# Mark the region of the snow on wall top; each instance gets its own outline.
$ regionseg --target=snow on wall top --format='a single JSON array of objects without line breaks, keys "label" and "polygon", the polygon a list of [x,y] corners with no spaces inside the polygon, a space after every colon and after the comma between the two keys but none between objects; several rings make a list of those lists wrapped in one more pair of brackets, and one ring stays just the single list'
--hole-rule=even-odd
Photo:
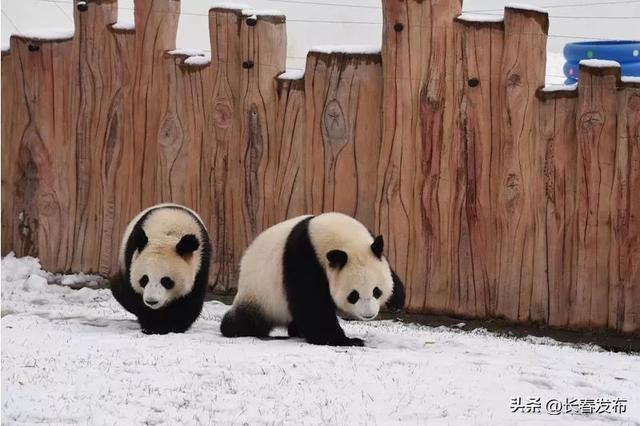
[{"label": "snow on wall top", "polygon": [[590,67],[595,68],[608,68],[615,67],[620,68],[619,62],[614,61],[610,60],[592,59],[583,59],[578,63],[582,66]]},{"label": "snow on wall top", "polygon": [[116,30],[135,30],[135,21],[132,19],[121,19],[123,20],[119,20],[114,24],[111,27]]},{"label": "snow on wall top", "polygon": [[208,53],[201,56],[190,56],[189,58],[185,59],[183,63],[184,65],[193,66],[205,66],[210,64],[211,62],[211,55],[212,54]]},{"label": "snow on wall top", "polygon": [[273,16],[284,17],[285,15],[284,13],[278,10],[272,9],[257,9],[247,8],[242,10],[243,16],[254,16],[252,17],[261,16]]},{"label": "snow on wall top", "polygon": [[499,15],[489,15],[479,14],[467,13],[463,13],[457,17],[458,20],[468,22],[503,22],[504,17]]},{"label": "snow on wall top", "polygon": [[542,91],[548,93],[556,92],[561,91],[573,91],[577,90],[577,84],[571,84],[567,85],[561,84],[555,84],[553,85],[548,85],[543,88]]},{"label": "snow on wall top", "polygon": [[545,14],[549,14],[547,10],[543,8],[531,5],[519,3],[509,3],[505,5],[505,8],[524,10],[532,11]]},{"label": "snow on wall top", "polygon": [[256,9],[247,4],[241,3],[219,2],[213,2],[209,4],[209,9],[223,9],[228,10],[241,11],[242,15],[247,17],[256,16],[276,16],[281,17],[286,15],[282,12],[274,9]]},{"label": "snow on wall top", "polygon": [[379,54],[381,51],[381,47],[374,45],[317,45],[319,46],[314,46],[309,49],[309,52],[321,53],[328,54],[335,53],[358,54]]},{"label": "snow on wall top", "polygon": [[166,52],[170,55],[174,55],[195,56],[203,56],[207,55],[205,51],[200,49],[186,48],[179,48]]},{"label": "snow on wall top", "polygon": [[74,28],[48,28],[46,29],[35,29],[13,34],[17,37],[39,40],[53,41],[62,40],[67,40],[73,38],[74,34]]},{"label": "snow on wall top", "polygon": [[627,83],[640,83],[640,76],[622,76],[621,79],[622,82]]},{"label": "snow on wall top", "polygon": [[247,4],[242,3],[220,2],[210,2],[209,5],[209,9],[219,9],[236,10],[251,9],[251,6]]},{"label": "snow on wall top", "polygon": [[299,80],[303,78],[304,78],[304,70],[302,69],[287,69],[286,71],[280,74],[277,78],[281,80]]}]

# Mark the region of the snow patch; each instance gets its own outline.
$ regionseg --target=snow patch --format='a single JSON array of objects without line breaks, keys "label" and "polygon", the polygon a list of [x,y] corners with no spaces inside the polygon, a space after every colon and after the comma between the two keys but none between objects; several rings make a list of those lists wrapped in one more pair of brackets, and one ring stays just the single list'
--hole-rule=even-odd
[{"label": "snow patch", "polygon": [[305,73],[304,69],[287,69],[286,71],[280,74],[277,78],[281,80],[300,80],[300,79],[304,78],[304,73]]},{"label": "snow patch", "polygon": [[48,28],[46,29],[36,29],[14,34],[18,37],[37,40],[48,41],[67,40],[73,38],[74,34],[74,28]]},{"label": "snow patch", "polygon": [[38,275],[46,278],[48,274],[42,271],[39,259],[31,257],[16,258],[14,252],[11,252],[2,258],[1,269],[1,277],[2,283],[24,280],[28,279],[32,275]]},{"label": "snow patch", "polygon": [[[345,424],[472,424],[483,418],[498,426],[515,424],[525,419],[537,424],[551,424],[560,418],[544,414],[511,414],[510,398],[540,397],[542,404],[553,398],[627,398],[627,412],[619,414],[561,415],[563,422],[579,423],[585,421],[634,424],[640,421],[634,398],[640,394],[640,355],[608,352],[586,345],[570,345],[546,338],[517,339],[497,336],[485,330],[464,331],[457,328],[419,326],[391,321],[340,321],[348,336],[365,338],[365,348],[339,348],[310,345],[300,339],[223,338],[219,331],[220,323],[229,306],[215,301],[205,302],[201,316],[187,333],[149,336],[142,334],[136,320],[115,301],[109,290],[73,289],[54,285],[45,286],[43,278],[49,275],[34,258],[17,259],[11,254],[2,259],[2,424],[185,424],[289,424],[312,423]],[[286,331],[280,329],[272,334],[285,337]]]},{"label": "snow patch", "polygon": [[312,52],[328,54],[336,53],[357,54],[379,54],[381,51],[381,47],[374,45],[350,45],[347,44],[343,45],[322,45],[314,46],[309,49],[309,52]]},{"label": "snow patch", "polygon": [[519,3],[509,3],[505,5],[505,8],[524,10],[537,12],[539,13],[548,14],[548,10],[543,8],[532,5]]},{"label": "snow patch", "polygon": [[503,22],[505,18],[501,15],[479,14],[469,13],[463,13],[457,17],[458,20],[468,22],[483,22],[490,23]]},{"label": "snow patch", "polygon": [[54,282],[57,284],[65,286],[75,286],[77,285],[94,287],[107,281],[102,277],[98,275],[80,273],[77,274],[71,274],[55,275],[52,279],[48,280]]},{"label": "snow patch", "polygon": [[251,9],[251,6],[247,4],[242,3],[220,2],[210,2],[209,5],[209,9],[218,9],[233,10],[237,10],[241,11],[245,9]]},{"label": "snow patch", "polygon": [[615,67],[620,68],[620,63],[616,61],[609,60],[595,59],[584,59],[579,62],[579,65],[594,68],[610,68]]},{"label": "snow patch", "polygon": [[264,17],[269,16],[273,16],[284,17],[285,15],[284,13],[278,10],[272,9],[257,9],[247,8],[242,10],[242,15],[246,17],[253,17],[254,19],[259,16],[263,16]]},{"label": "snow patch", "polygon": [[185,59],[183,63],[184,65],[195,66],[203,66],[207,65],[211,63],[211,55],[212,54],[208,53],[201,56],[190,56],[189,58]]},{"label": "snow patch", "polygon": [[206,52],[205,51],[201,49],[187,48],[178,48],[168,52],[169,55],[184,56],[205,56]]},{"label": "snow patch", "polygon": [[640,76],[622,76],[621,79],[622,82],[627,83],[640,83]]},{"label": "snow patch", "polygon": [[41,292],[47,288],[48,284],[46,279],[39,275],[33,274],[28,277],[24,282],[23,286],[23,290],[29,292]]},{"label": "snow patch", "polygon": [[111,27],[116,30],[126,30],[128,31],[135,30],[135,19],[121,19],[123,20],[119,20],[114,24]]},{"label": "snow patch", "polygon": [[563,84],[553,84],[551,85],[547,85],[541,90],[544,92],[550,93],[554,92],[563,91],[573,91],[577,90],[577,84],[571,84],[567,85]]}]

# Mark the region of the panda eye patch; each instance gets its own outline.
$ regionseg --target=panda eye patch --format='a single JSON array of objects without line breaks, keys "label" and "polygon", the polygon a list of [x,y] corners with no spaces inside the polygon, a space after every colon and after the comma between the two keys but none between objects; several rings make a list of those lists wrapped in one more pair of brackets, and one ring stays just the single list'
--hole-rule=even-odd
[{"label": "panda eye patch", "polygon": [[140,278],[139,283],[142,288],[144,288],[146,286],[149,281],[149,279],[147,275],[144,275]]},{"label": "panda eye patch", "polygon": [[381,297],[382,293],[382,291],[377,287],[375,287],[373,291],[373,294],[374,298],[379,299]]},{"label": "panda eye patch", "polygon": [[160,281],[161,285],[166,289],[168,290],[173,288],[175,285],[175,283],[171,278],[167,277],[163,277]]},{"label": "panda eye patch", "polygon": [[356,304],[360,297],[358,291],[354,290],[349,294],[349,295],[347,299],[348,302],[352,304]]}]

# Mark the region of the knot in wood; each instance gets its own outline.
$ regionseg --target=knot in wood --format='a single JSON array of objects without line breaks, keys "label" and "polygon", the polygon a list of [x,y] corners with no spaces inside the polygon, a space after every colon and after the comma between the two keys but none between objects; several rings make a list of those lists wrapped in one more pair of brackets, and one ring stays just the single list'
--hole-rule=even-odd
[{"label": "knot in wood", "polygon": [[323,118],[322,122],[325,135],[327,139],[334,141],[345,139],[347,133],[346,126],[346,120],[342,108],[336,99],[332,99],[326,106],[323,114]]},{"label": "knot in wood", "polygon": [[511,74],[508,78],[507,85],[510,86],[519,86],[521,83],[521,78],[519,74]]},{"label": "knot in wood", "polygon": [[253,67],[254,66],[254,62],[251,60],[247,60],[242,63],[242,67],[245,69],[249,69]]},{"label": "knot in wood", "polygon": [[35,52],[40,50],[40,46],[36,44],[29,44],[28,46],[28,50],[32,52]]},{"label": "knot in wood", "polygon": [[394,30],[397,32],[401,32],[403,30],[404,26],[402,23],[398,22],[397,21],[394,25]]},{"label": "knot in wood", "polygon": [[582,114],[580,118],[580,124],[582,128],[586,130],[590,130],[597,127],[601,127],[603,122],[603,118],[601,113],[597,111],[590,111]]},{"label": "knot in wood", "polygon": [[51,217],[55,215],[58,210],[58,203],[56,198],[54,194],[50,193],[47,193],[40,197],[38,204],[38,212],[44,217]]},{"label": "knot in wood", "polygon": [[512,211],[515,206],[515,201],[520,197],[521,187],[520,176],[512,173],[508,175],[505,184],[505,194],[506,204],[507,210]]},{"label": "knot in wood", "polygon": [[479,85],[479,79],[474,77],[475,78],[470,78],[468,81],[468,85],[471,87],[475,87]]},{"label": "knot in wood", "polygon": [[85,2],[87,1],[80,1],[77,5],[77,9],[81,12],[86,12],[88,9],[88,4]]},{"label": "knot in wood", "polygon": [[251,16],[246,19],[246,24],[249,26],[255,26],[257,23],[257,19],[255,17]]},{"label": "knot in wood", "polygon": [[182,141],[182,131],[176,117],[170,114],[165,119],[162,123],[159,134],[159,145],[162,149],[162,151],[171,155],[177,155],[177,152],[180,148]]},{"label": "knot in wood", "polygon": [[233,113],[232,109],[228,100],[223,98],[221,98],[216,100],[214,105],[213,112],[213,120],[216,127],[221,129],[225,129],[231,126]]}]

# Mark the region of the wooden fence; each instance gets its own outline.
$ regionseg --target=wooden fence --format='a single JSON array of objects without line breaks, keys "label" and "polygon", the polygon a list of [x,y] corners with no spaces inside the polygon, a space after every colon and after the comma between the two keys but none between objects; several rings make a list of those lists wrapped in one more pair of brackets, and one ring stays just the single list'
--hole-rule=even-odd
[{"label": "wooden fence", "polygon": [[211,286],[219,291],[234,288],[241,252],[258,232],[281,220],[298,214],[337,210],[352,214],[386,237],[389,258],[408,285],[408,310],[543,323],[558,327],[600,329],[637,333],[640,329],[640,84],[621,81],[618,68],[581,67],[578,90],[543,92],[548,15],[536,11],[507,8],[502,22],[478,22],[460,18],[461,0],[383,0],[384,33],[381,53],[310,52],[303,79],[281,79],[286,57],[285,17],[218,8],[209,11],[212,63],[187,65],[185,55],[173,54],[180,6],[179,0],[135,0],[135,30],[113,29],[118,7],[115,0],[96,0],[75,12],[76,34],[66,41],[12,36],[10,51],[2,56],[2,252],[38,256],[47,270],[113,273],[119,240],[127,221],[143,207],[162,201],[179,202],[198,210],[208,225],[214,246]]}]

